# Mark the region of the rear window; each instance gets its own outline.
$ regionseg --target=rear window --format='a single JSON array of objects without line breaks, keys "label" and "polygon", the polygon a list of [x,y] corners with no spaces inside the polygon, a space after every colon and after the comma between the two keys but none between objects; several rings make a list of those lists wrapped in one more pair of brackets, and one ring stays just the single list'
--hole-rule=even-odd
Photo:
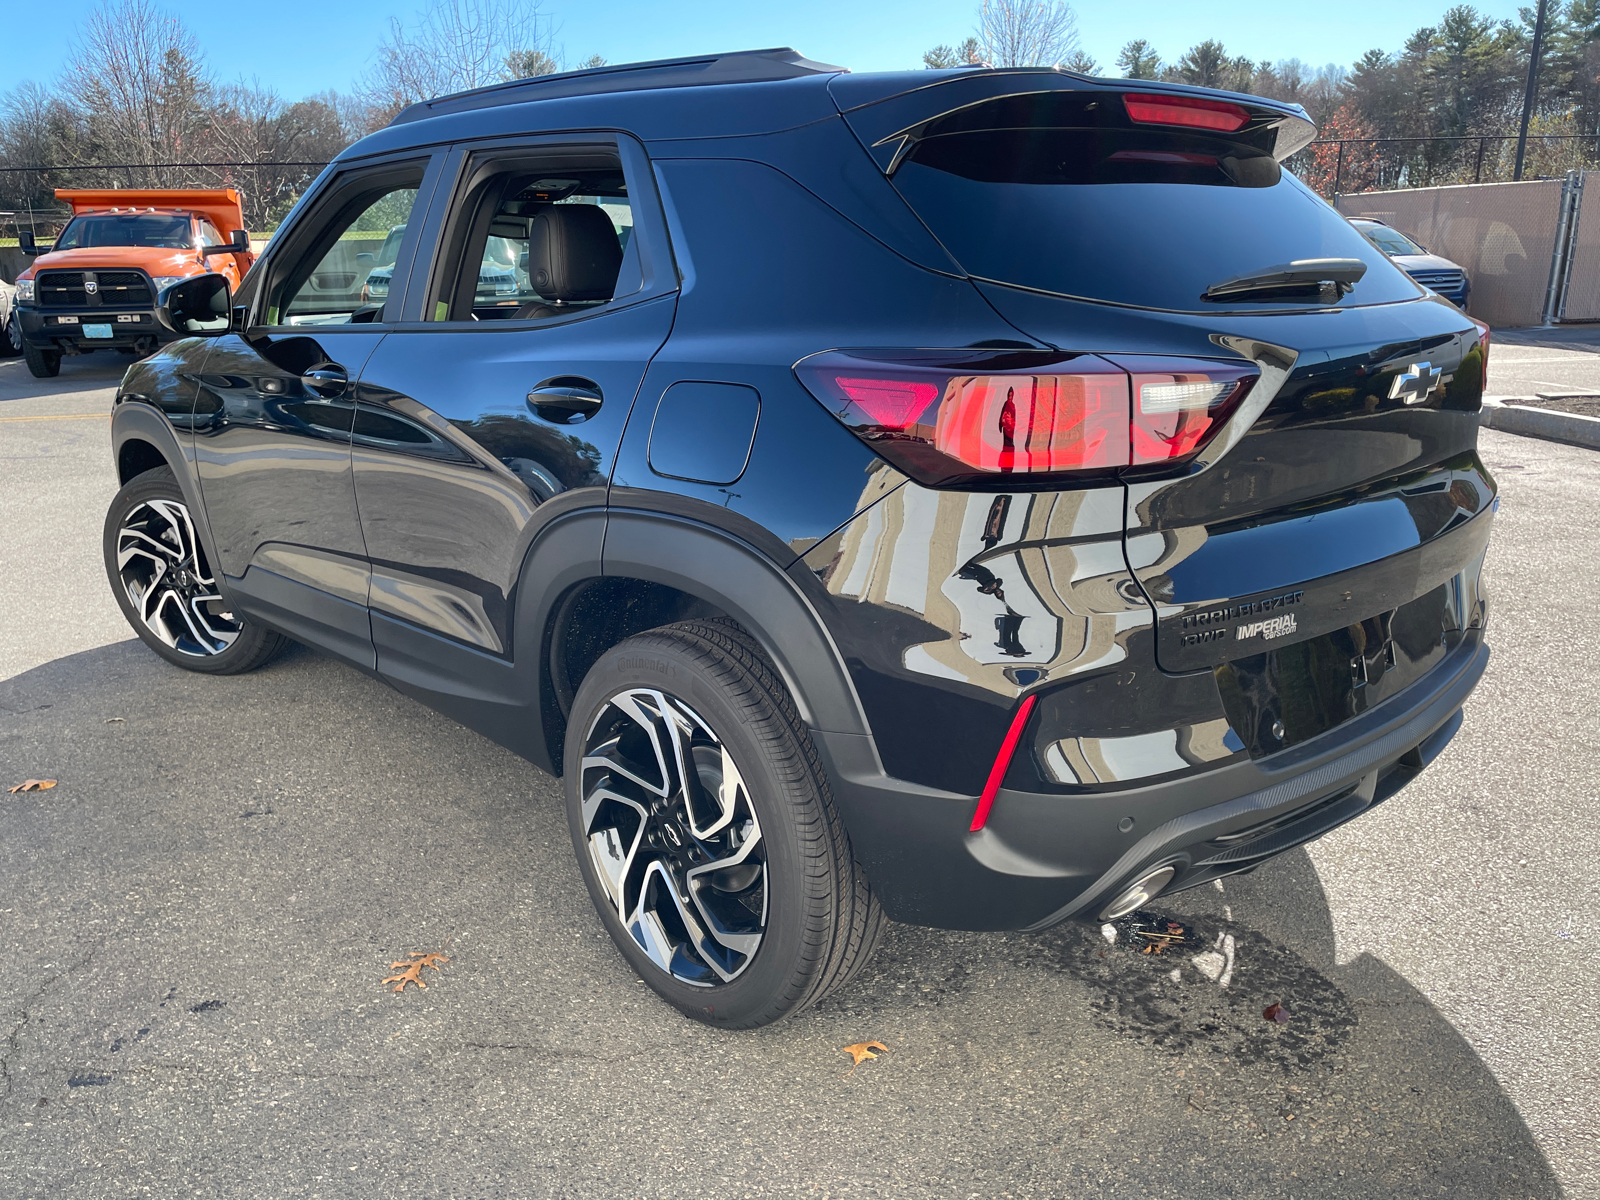
[{"label": "rear window", "polygon": [[[1084,100],[1057,95],[1020,106],[1014,97],[969,107],[923,129],[893,172],[893,184],[967,272],[981,278],[1062,295],[1151,308],[1203,311],[1297,307],[1306,302],[1279,297],[1212,303],[1200,298],[1214,284],[1305,258],[1357,258],[1369,268],[1340,305],[1363,305],[1415,298],[1417,288],[1350,224],[1259,148],[1212,134],[1134,126],[1085,109]],[[1099,93],[1100,104],[1120,107],[1120,98]]]},{"label": "rear window", "polygon": [[1365,223],[1355,223],[1357,229],[1381,250],[1391,255],[1424,255],[1426,251],[1397,230],[1385,225]]}]

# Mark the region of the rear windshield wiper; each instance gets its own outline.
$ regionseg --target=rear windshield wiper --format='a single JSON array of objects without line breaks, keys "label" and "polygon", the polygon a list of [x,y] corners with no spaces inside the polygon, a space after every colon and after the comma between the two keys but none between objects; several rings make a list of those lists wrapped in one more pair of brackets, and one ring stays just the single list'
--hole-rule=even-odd
[{"label": "rear windshield wiper", "polygon": [[1305,295],[1320,294],[1326,302],[1333,303],[1347,293],[1365,274],[1368,265],[1359,259],[1344,258],[1298,260],[1246,275],[1237,276],[1212,285],[1202,294],[1202,299],[1208,301],[1277,295]]}]

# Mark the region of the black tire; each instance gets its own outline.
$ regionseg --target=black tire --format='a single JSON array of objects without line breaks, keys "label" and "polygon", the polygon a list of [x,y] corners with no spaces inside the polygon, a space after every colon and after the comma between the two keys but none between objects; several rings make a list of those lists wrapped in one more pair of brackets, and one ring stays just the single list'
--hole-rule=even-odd
[{"label": "black tire", "polygon": [[[766,1025],[805,1009],[853,978],[875,950],[886,921],[853,855],[816,752],[781,679],[755,643],[734,625],[692,620],[636,635],[606,652],[585,676],[573,704],[565,745],[567,811],[578,862],[596,908],[617,947],[646,984],[687,1016],[714,1026],[738,1030]],[[663,730],[674,720],[682,736],[673,740],[698,767],[686,787],[657,736],[652,742],[645,726]],[[724,787],[730,760],[744,787]],[[702,838],[719,820],[728,822],[726,829]]]},{"label": "black tire", "polygon": [[57,376],[60,368],[61,354],[57,351],[41,349],[29,343],[25,343],[23,349],[26,364],[31,374],[37,378],[49,378]]},{"label": "black tire", "polygon": [[103,551],[111,589],[129,624],[148,647],[170,663],[194,672],[224,675],[248,672],[265,664],[287,644],[287,638],[233,613],[217,586],[192,517],[172,471],[164,467],[141,474],[125,485],[111,501],[104,528]]},{"label": "black tire", "polygon": [[0,329],[0,357],[7,358],[16,357],[24,353],[24,348],[19,317],[13,308],[4,323],[4,327]]}]

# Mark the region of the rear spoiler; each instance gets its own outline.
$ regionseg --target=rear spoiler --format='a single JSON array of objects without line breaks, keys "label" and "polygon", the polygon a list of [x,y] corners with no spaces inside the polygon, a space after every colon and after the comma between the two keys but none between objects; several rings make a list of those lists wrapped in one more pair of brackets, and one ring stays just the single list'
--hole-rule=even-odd
[{"label": "rear spoiler", "polygon": [[216,189],[55,189],[55,197],[70,204],[74,215],[86,212],[155,208],[183,210],[205,216],[227,239],[234,229],[245,229],[241,194],[234,188]]},{"label": "rear spoiler", "polygon": [[1142,80],[1105,80],[1052,68],[968,69],[941,74],[936,81],[885,95],[885,84],[896,77],[838,75],[829,82],[829,91],[844,117],[886,175],[892,173],[917,141],[960,112],[991,101],[1056,93],[1105,94],[1099,125],[1115,127],[1139,127],[1126,112],[1123,97],[1169,98],[1181,105],[1186,101],[1244,110],[1249,120],[1225,137],[1281,161],[1315,139],[1316,128],[1302,107],[1249,95]]}]

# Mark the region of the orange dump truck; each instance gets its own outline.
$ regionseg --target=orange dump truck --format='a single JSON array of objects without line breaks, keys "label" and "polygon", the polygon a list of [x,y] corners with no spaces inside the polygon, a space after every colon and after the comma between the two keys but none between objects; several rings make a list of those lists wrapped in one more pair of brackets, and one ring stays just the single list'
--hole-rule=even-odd
[{"label": "orange dump truck", "polygon": [[51,248],[36,246],[29,231],[22,231],[22,250],[37,260],[18,276],[17,312],[28,368],[37,378],[57,375],[62,356],[109,348],[140,356],[175,336],[157,323],[154,313],[160,291],[186,277],[211,272],[225,274],[235,290],[253,261],[238,191],[231,189],[57,190],[55,196],[71,205],[73,215]]}]

